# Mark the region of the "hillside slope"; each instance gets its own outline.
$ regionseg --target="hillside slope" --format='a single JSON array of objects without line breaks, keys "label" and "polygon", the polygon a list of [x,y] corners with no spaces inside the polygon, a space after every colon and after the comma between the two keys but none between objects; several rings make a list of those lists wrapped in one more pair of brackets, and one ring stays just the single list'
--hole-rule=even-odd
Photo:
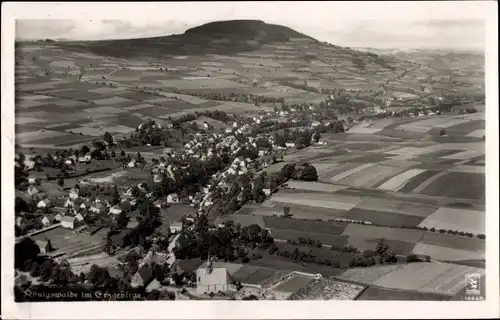
[{"label": "hillside slope", "polygon": [[[434,104],[432,96],[459,95],[464,94],[481,96],[484,91],[484,77],[468,64],[462,70],[458,70],[464,58],[456,60],[453,64],[444,62],[445,57],[434,55],[431,62],[425,55],[420,59],[399,59],[393,55],[380,55],[324,43],[286,27],[255,20],[233,20],[213,22],[187,30],[184,34],[161,37],[134,39],[79,42],[30,42],[17,44],[16,59],[18,64],[28,66],[32,72],[42,75],[73,72],[72,69],[85,69],[87,81],[101,82],[105,78],[117,84],[143,85],[173,92],[199,95],[208,90],[214,94],[260,94],[284,99],[288,103],[324,101],[327,94],[337,90],[345,90],[351,98],[350,104],[359,108],[391,105],[395,112],[402,108]],[[123,69],[139,66],[153,71],[168,70],[168,74],[158,75],[116,72],[110,66]],[[197,85],[192,83],[195,77],[211,77],[210,83]],[[440,62],[440,68],[435,67],[436,61]]]}]

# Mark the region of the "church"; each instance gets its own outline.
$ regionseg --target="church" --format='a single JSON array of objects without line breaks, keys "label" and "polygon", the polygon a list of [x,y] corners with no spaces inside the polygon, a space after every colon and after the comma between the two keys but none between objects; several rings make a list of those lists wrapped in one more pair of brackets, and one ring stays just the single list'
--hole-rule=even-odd
[{"label": "church", "polygon": [[201,295],[208,294],[212,293],[225,292],[229,291],[230,285],[232,281],[231,277],[226,268],[214,268],[210,256],[205,267],[206,268],[200,268],[196,271],[197,285],[197,294]]}]

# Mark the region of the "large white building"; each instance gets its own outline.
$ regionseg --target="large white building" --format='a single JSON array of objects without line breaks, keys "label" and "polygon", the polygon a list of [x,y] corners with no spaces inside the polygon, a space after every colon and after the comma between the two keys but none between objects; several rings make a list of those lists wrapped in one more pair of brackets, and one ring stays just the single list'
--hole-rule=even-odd
[{"label": "large white building", "polygon": [[197,294],[201,295],[208,294],[212,293],[225,292],[229,291],[232,280],[231,277],[226,268],[213,268],[212,261],[211,263],[210,258],[205,268],[201,268],[196,271],[197,283]]}]

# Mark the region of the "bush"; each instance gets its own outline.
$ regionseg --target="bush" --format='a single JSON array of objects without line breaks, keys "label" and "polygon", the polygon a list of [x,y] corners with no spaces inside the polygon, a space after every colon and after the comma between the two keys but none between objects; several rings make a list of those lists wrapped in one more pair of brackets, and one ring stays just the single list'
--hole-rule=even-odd
[{"label": "bush", "polygon": [[433,226],[430,230],[431,232],[435,232],[436,230]]},{"label": "bush", "polygon": [[440,132],[440,136],[444,136],[446,133],[445,129],[441,129]]},{"label": "bush", "polygon": [[439,229],[439,233],[443,233],[442,234],[446,233],[446,230],[442,229]]},{"label": "bush", "polygon": [[363,253],[363,257],[366,258],[374,257],[375,256],[375,252],[372,250],[365,250]]},{"label": "bush", "polygon": [[485,239],[485,235],[483,234],[479,234],[478,233],[477,238],[481,239]]},{"label": "bush", "polygon": [[420,262],[421,261],[418,256],[414,254],[411,254],[407,256],[407,263],[418,262]]}]

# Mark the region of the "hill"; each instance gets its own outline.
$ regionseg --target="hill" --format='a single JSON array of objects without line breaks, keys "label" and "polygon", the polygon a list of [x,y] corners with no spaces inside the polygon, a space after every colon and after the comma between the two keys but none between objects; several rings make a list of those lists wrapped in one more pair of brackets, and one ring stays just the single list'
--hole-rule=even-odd
[{"label": "hill", "polygon": [[186,30],[185,34],[200,35],[211,37],[224,37],[254,39],[261,39],[265,41],[275,41],[277,42],[288,41],[292,38],[303,38],[315,40],[309,36],[300,33],[290,28],[278,25],[268,24],[259,20],[231,20],[227,21],[218,21],[209,23]]}]

